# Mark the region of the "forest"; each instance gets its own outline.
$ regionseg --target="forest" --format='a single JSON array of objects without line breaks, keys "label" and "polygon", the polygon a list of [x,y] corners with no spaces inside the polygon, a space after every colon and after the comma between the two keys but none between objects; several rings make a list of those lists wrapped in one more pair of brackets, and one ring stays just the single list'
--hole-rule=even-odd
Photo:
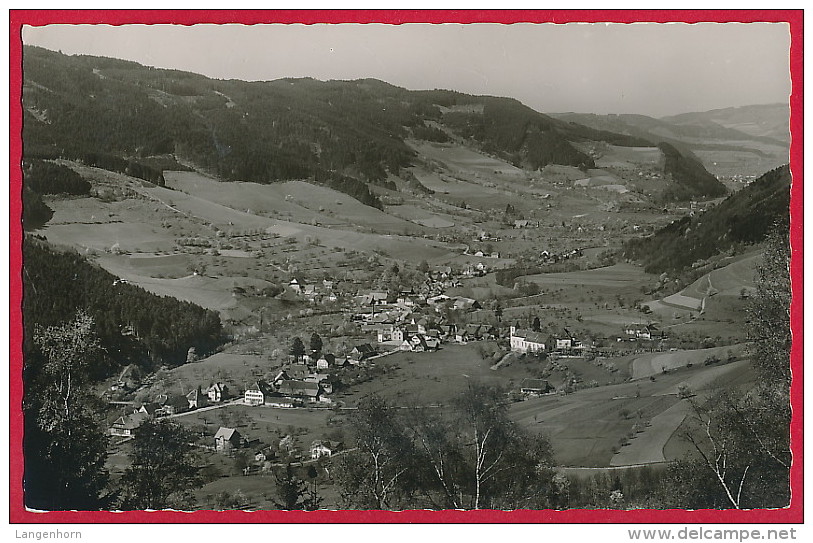
[{"label": "forest", "polygon": [[675,182],[662,195],[663,201],[678,201],[696,198],[712,198],[725,195],[727,191],[726,187],[713,175],[706,170],[702,163],[686,151],[681,152],[669,143],[662,142],[657,145],[664,157],[664,163],[663,170],[666,175],[670,175]]},{"label": "forest", "polygon": [[790,170],[787,165],[766,173],[748,186],[728,197],[716,206],[695,217],[686,216],[668,225],[649,237],[631,239],[624,245],[623,256],[643,262],[647,272],[656,273],[680,271],[691,266],[695,262],[732,249],[739,250],[762,241],[776,222],[787,224],[790,198]]},{"label": "forest", "polygon": [[23,319],[27,341],[25,351],[29,369],[38,359],[36,351],[30,342],[37,326],[48,327],[71,319],[78,309],[86,311],[95,321],[97,334],[106,355],[100,358],[98,367],[92,368],[95,379],[108,376],[117,369],[132,363],[149,370],[161,365],[174,366],[185,362],[188,349],[193,346],[199,354],[210,352],[224,341],[220,319],[217,313],[170,297],[160,297],[121,281],[101,268],[88,263],[77,253],[54,250],[43,242],[27,237],[23,245]]},{"label": "forest", "polygon": [[23,163],[23,184],[38,194],[57,194],[88,195],[92,185],[73,170],[65,166],[39,160]]}]

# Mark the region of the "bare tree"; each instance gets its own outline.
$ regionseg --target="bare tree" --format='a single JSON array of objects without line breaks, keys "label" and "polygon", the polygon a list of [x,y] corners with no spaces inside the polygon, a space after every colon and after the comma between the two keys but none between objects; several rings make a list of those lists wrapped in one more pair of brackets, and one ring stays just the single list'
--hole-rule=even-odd
[{"label": "bare tree", "polygon": [[743,486],[750,468],[750,463],[746,463],[744,467],[737,457],[738,453],[730,439],[719,427],[711,414],[693,403],[694,415],[693,419],[702,429],[702,438],[697,436],[695,432],[690,430],[684,433],[684,437],[697,451],[705,464],[712,472],[716,478],[732,506],[737,509],[741,508]]},{"label": "bare tree", "polygon": [[398,505],[405,486],[405,477],[410,469],[411,442],[403,430],[403,424],[399,421],[395,411],[380,397],[374,396],[365,400],[359,407],[352,420],[356,434],[357,450],[343,456],[339,463],[339,477],[344,500],[353,507],[377,509],[389,509]]}]

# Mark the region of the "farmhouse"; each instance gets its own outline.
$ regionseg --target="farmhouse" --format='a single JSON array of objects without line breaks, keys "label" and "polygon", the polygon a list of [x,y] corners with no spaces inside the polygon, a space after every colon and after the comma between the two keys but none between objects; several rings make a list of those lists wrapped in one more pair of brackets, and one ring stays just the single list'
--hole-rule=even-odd
[{"label": "farmhouse", "polygon": [[161,411],[161,405],[155,402],[151,402],[143,404],[138,408],[136,412],[145,414],[151,417],[158,416]]},{"label": "farmhouse", "polygon": [[545,346],[544,339],[541,333],[529,330],[517,329],[512,325],[510,328],[510,346],[512,351],[520,352],[524,353],[529,352],[539,352],[545,350]]},{"label": "farmhouse", "polygon": [[373,356],[377,353],[374,347],[368,343],[366,344],[360,344],[355,346],[350,353],[352,357],[360,361],[362,361]]},{"label": "farmhouse", "polygon": [[390,341],[402,342],[404,339],[404,329],[391,323],[380,325],[377,330],[377,338],[379,343]]},{"label": "farmhouse", "polygon": [[634,336],[635,339],[639,339],[650,340],[658,337],[662,339],[664,336],[663,332],[659,331],[658,327],[653,324],[649,324],[644,327],[640,328],[633,327],[635,326],[627,327],[624,331],[629,336]]},{"label": "farmhouse", "polygon": [[289,364],[285,369],[286,375],[291,379],[303,379],[310,374],[310,368],[305,364]]},{"label": "farmhouse", "polygon": [[190,410],[190,400],[186,395],[178,394],[173,394],[168,397],[162,408],[163,413],[167,415],[172,415],[184,412]]},{"label": "farmhouse", "polygon": [[241,443],[241,436],[238,431],[232,428],[220,427],[214,437],[216,450],[222,452],[227,452],[232,450],[232,449],[240,447]]},{"label": "farmhouse", "polygon": [[659,331],[658,327],[653,324],[649,324],[635,335],[640,339],[644,339],[649,340],[654,338],[658,336],[660,331]]},{"label": "farmhouse", "polygon": [[565,327],[563,335],[556,338],[556,350],[561,352],[566,351],[580,350],[584,349],[583,344]]},{"label": "farmhouse", "polygon": [[187,393],[186,397],[188,404],[188,408],[190,410],[205,406],[207,402],[207,397],[202,394],[199,387]]},{"label": "farmhouse", "polygon": [[520,385],[520,393],[531,396],[536,396],[544,394],[548,392],[552,389],[547,380],[540,379],[524,378]]},{"label": "farmhouse", "polygon": [[319,396],[321,391],[318,383],[295,380],[285,380],[279,387],[278,392],[284,396],[294,399],[303,399],[312,402],[318,401]]},{"label": "farmhouse", "polygon": [[454,297],[453,308],[455,310],[477,310],[482,309],[481,304],[476,300],[471,298],[461,297]]},{"label": "farmhouse", "polygon": [[311,445],[310,450],[311,459],[315,460],[324,456],[326,457],[330,457],[339,450],[341,445],[339,442],[331,441],[324,442],[316,439]]},{"label": "farmhouse", "polygon": [[149,417],[146,413],[137,412],[126,416],[119,417],[117,420],[113,422],[109,431],[111,435],[125,437],[132,437],[136,428]]}]

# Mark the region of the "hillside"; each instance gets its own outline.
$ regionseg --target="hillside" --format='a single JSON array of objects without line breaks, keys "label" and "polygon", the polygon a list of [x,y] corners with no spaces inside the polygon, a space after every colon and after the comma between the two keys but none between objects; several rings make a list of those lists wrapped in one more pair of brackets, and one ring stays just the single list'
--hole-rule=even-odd
[{"label": "hillside", "polygon": [[[48,327],[70,320],[78,310],[84,310],[95,319],[97,333],[108,354],[106,367],[96,369],[100,375],[108,375],[118,367],[132,362],[143,365],[157,362],[175,365],[185,362],[188,349],[193,346],[199,353],[205,353],[224,342],[220,319],[216,313],[195,305],[164,296],[157,296],[118,278],[97,266],[92,265],[77,253],[57,251],[41,241],[27,237],[23,245],[24,266],[23,271],[24,302],[22,307],[26,338],[32,338],[36,326]],[[30,353],[34,346],[26,344],[26,352]]]},{"label": "hillside", "polygon": [[575,146],[580,142],[600,141],[619,146],[650,145],[640,138],[564,122],[537,112],[512,99],[467,95],[451,91],[410,91],[375,80],[321,82],[309,78],[256,82],[214,80],[196,74],[146,67],[132,62],[89,56],[69,56],[39,48],[24,48],[24,137],[26,158],[67,158],[163,184],[162,169],[181,170],[186,164],[224,180],[264,183],[305,178],[344,192],[370,206],[382,208],[368,183],[395,189],[389,178],[420,161],[406,139],[440,142],[456,142],[527,169],[538,169],[550,164],[593,167],[593,159]]},{"label": "hillside", "polygon": [[668,122],[676,126],[693,126],[719,130],[721,126],[727,130],[746,134],[756,139],[760,138],[777,140],[789,145],[790,138],[789,127],[789,108],[787,104],[765,104],[748,106],[726,108],[702,112],[681,114],[662,118],[663,121]]},{"label": "hillside", "polygon": [[670,224],[649,237],[629,240],[624,247],[624,256],[642,262],[649,273],[680,271],[696,262],[736,247],[760,242],[775,223],[787,223],[789,216],[789,191],[791,179],[789,167],[785,166],[765,174],[745,188],[727,198],[718,205],[697,216],[687,216]]},{"label": "hillside", "polygon": [[727,191],[726,187],[704,168],[701,162],[695,158],[679,151],[674,146],[662,141],[658,146],[664,157],[663,172],[671,178],[673,182],[662,195],[662,199],[668,201],[672,200],[676,201],[687,200],[694,198],[712,198],[725,195]]},{"label": "hillside", "polygon": [[709,171],[719,176],[750,175],[756,176],[787,163],[789,148],[789,113],[787,104],[768,104],[690,113],[667,117],[657,118],[635,114],[613,114],[603,115],[584,113],[558,113],[551,116],[564,121],[578,123],[596,129],[627,135],[645,140],[654,145],[665,141],[683,153],[693,153]]}]

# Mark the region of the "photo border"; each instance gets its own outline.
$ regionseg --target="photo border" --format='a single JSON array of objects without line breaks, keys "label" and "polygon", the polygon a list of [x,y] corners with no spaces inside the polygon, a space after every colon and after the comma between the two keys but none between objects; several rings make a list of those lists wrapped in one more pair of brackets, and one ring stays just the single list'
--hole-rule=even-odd
[{"label": "photo border", "polygon": [[[759,523],[802,523],[803,516],[803,223],[803,9],[791,10],[10,10],[9,81],[10,160],[9,227],[10,262],[9,455],[9,519],[11,523],[350,523]],[[791,450],[794,460],[790,469],[791,502],[789,507],[781,509],[731,510],[594,510],[436,511],[414,510],[399,512],[363,510],[326,511],[197,511],[193,512],[159,511],[96,512],[76,511],[37,512],[26,509],[23,504],[22,323],[22,225],[21,221],[22,159],[22,26],[56,24],[224,24],[228,23],[261,24],[379,23],[395,25],[409,23],[619,23],[780,22],[790,24],[790,73],[792,89],[790,97],[790,166],[792,178],[790,207],[791,277],[792,298],[790,312],[792,336],[791,363],[793,378],[791,389]]]}]

